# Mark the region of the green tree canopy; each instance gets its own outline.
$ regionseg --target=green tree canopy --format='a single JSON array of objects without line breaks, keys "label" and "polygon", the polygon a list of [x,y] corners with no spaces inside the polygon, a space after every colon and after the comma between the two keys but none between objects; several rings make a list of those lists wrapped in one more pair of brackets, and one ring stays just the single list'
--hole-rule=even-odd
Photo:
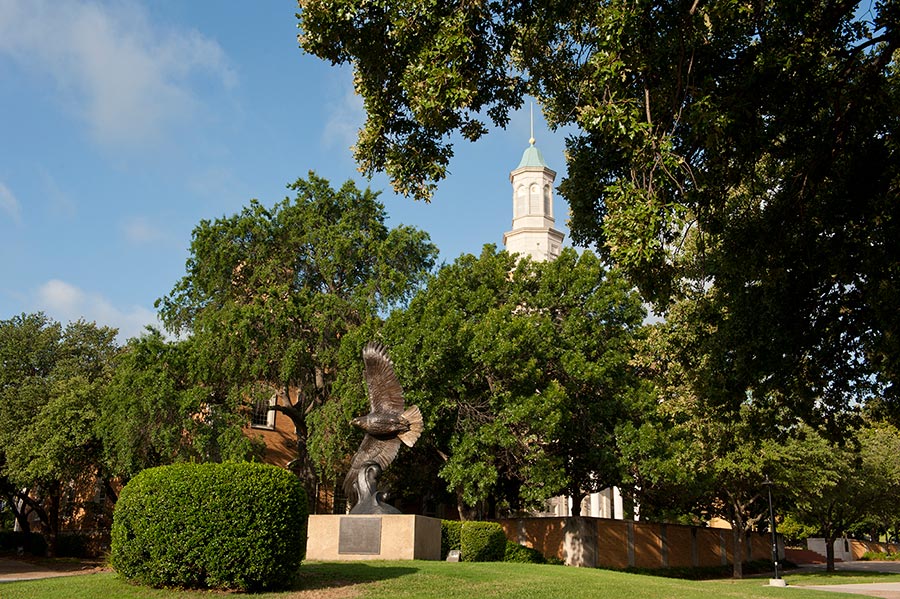
[{"label": "green tree canopy", "polygon": [[364,172],[386,171],[399,191],[427,200],[452,155],[453,132],[475,140],[492,124],[503,127],[527,91],[540,101],[551,127],[571,126],[577,131],[567,139],[568,174],[559,189],[572,208],[571,236],[619,264],[660,312],[668,309],[670,300],[695,289],[708,290],[711,304],[709,342],[731,383],[776,401],[810,419],[821,418],[872,396],[874,378],[885,391],[884,409],[895,411],[900,390],[900,324],[895,307],[900,301],[900,232],[896,209],[900,171],[897,135],[900,96],[898,4],[891,0],[745,3],[686,0],[619,2],[490,2],[437,5],[424,1],[300,0],[301,48],[333,63],[351,63],[368,116],[355,153]]},{"label": "green tree canopy", "polygon": [[879,528],[886,529],[897,521],[900,511],[896,500],[900,487],[900,467],[896,458],[900,450],[900,431],[886,423],[872,423],[850,432],[845,444],[837,446],[829,442],[812,430],[808,430],[785,446],[782,476],[786,483],[786,498],[790,501],[787,508],[796,520],[815,529],[817,533],[825,538],[828,571],[834,571],[834,541],[856,524],[877,522]]},{"label": "green tree canopy", "polygon": [[292,418],[297,430],[298,470],[314,498],[315,469],[307,450],[309,416],[332,396],[332,386],[338,367],[342,344],[358,329],[377,326],[380,313],[406,300],[432,267],[437,252],[425,233],[403,225],[390,229],[385,224],[386,213],[375,191],[358,189],[351,180],[335,191],[327,181],[312,173],[287,187],[296,194],[269,208],[254,200],[238,214],[200,223],[194,230],[186,276],[177,283],[169,295],[157,301],[163,323],[174,333],[190,334],[192,362],[195,376],[219,403],[249,398],[253,387],[262,384],[281,392],[288,402],[275,408]]},{"label": "green tree canopy", "polygon": [[49,550],[54,553],[60,521],[60,502],[65,485],[105,480],[106,472],[102,467],[102,446],[95,427],[105,390],[112,375],[114,359],[118,349],[115,342],[116,330],[81,321],[73,322],[64,327],[40,313],[19,316],[0,322],[0,490],[12,506],[24,501],[25,510],[16,509],[18,521],[28,530],[26,511],[37,514],[48,537]]},{"label": "green tree canopy", "polygon": [[472,515],[470,508],[488,506],[482,513],[535,506],[555,494],[568,493],[580,499],[584,493],[620,483],[622,475],[616,438],[617,427],[639,413],[640,384],[629,365],[644,312],[636,295],[619,275],[606,269],[592,253],[565,249],[555,262],[539,263],[521,260],[487,245],[480,257],[465,255],[440,270],[404,310],[395,311],[385,324],[384,336],[406,393],[407,403],[421,406],[428,432],[420,449],[445,457],[439,474],[457,495],[464,515]]},{"label": "green tree canopy", "polygon": [[168,341],[156,329],[149,329],[143,336],[130,340],[116,359],[115,371],[104,395],[96,430],[103,443],[105,465],[110,473],[126,481],[144,469],[183,461],[202,462],[254,459],[260,448],[242,434],[241,428],[245,423],[238,406],[216,403],[206,387],[192,375],[192,340]]}]

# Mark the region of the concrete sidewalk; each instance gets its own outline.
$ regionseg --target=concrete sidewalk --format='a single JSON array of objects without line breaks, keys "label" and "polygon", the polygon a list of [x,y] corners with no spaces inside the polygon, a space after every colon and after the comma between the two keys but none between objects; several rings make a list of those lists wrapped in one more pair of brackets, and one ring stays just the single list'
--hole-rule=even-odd
[{"label": "concrete sidewalk", "polygon": [[900,599],[900,583],[868,583],[864,584],[829,585],[821,586],[802,586],[798,585],[794,588],[810,589],[822,591],[848,593],[883,599]]},{"label": "concrete sidewalk", "polygon": [[[885,599],[900,599],[900,581],[890,583],[872,583],[825,585],[818,586],[792,585],[796,588],[811,589],[832,592],[841,592]],[[836,571],[850,571],[892,573],[900,574],[900,562],[894,561],[856,561],[852,562],[835,562]],[[800,570],[810,572],[825,571],[825,564],[816,564],[812,565],[806,565]],[[790,577],[790,571],[786,575]]]},{"label": "concrete sidewalk", "polygon": [[94,562],[53,562],[46,560],[24,560],[5,558],[0,558],[0,583],[5,582],[31,580],[63,576],[90,574],[105,571],[103,567]]}]

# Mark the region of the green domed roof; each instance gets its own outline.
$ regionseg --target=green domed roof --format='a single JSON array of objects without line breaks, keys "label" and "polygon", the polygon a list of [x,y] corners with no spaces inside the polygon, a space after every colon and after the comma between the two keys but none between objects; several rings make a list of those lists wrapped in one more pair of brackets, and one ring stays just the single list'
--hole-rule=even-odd
[{"label": "green domed roof", "polygon": [[533,139],[531,144],[524,152],[521,160],[517,168],[532,167],[549,168],[544,159],[539,149],[534,146]]}]

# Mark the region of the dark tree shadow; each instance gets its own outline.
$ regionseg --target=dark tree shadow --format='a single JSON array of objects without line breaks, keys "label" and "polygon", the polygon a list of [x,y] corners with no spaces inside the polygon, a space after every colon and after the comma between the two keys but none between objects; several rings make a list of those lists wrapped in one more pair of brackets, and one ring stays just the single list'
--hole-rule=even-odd
[{"label": "dark tree shadow", "polygon": [[358,562],[316,562],[302,564],[292,590],[321,590],[337,588],[396,578],[417,573],[419,569],[413,565],[374,564]]}]

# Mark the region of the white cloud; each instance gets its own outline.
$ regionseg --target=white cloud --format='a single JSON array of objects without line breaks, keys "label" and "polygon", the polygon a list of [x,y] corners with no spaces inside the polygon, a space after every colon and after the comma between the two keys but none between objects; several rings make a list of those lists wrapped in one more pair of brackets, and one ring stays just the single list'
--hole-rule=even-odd
[{"label": "white cloud", "polygon": [[67,220],[72,219],[76,216],[78,209],[76,202],[74,201],[69,192],[59,185],[52,174],[44,168],[40,168],[38,180],[41,188],[41,193],[45,201],[45,218],[50,219],[60,219]]},{"label": "white cloud", "polygon": [[193,78],[199,75],[210,76],[226,87],[233,85],[236,78],[221,47],[195,30],[164,29],[151,23],[144,9],[131,1],[104,3],[82,0],[0,0],[0,53],[12,56],[30,72],[51,76],[70,108],[86,121],[93,136],[101,143],[113,145],[142,143],[156,139],[167,126],[181,122],[196,114],[200,104],[194,89],[199,85]]},{"label": "white cloud", "polygon": [[140,217],[135,217],[126,222],[122,226],[122,230],[125,237],[129,242],[136,245],[153,244],[164,240],[166,236],[165,232],[158,227],[149,222],[146,218]]},{"label": "white cloud", "polygon": [[348,76],[342,86],[342,93],[336,102],[331,103],[331,110],[323,131],[323,141],[326,147],[339,147],[348,148],[356,144],[359,130],[364,124],[366,116],[362,97],[356,93]]},{"label": "white cloud", "polygon": [[19,202],[12,192],[0,181],[0,209],[7,214],[14,224],[21,225],[22,221],[21,210],[21,206]]},{"label": "white cloud", "polygon": [[119,343],[124,343],[127,339],[142,335],[147,324],[162,328],[154,311],[140,306],[133,306],[123,309],[118,308],[100,294],[87,292],[65,281],[54,279],[43,284],[37,291],[36,304],[38,309],[45,312],[51,317],[63,323],[84,319],[89,322],[95,322],[101,326],[109,326],[119,329]]}]

